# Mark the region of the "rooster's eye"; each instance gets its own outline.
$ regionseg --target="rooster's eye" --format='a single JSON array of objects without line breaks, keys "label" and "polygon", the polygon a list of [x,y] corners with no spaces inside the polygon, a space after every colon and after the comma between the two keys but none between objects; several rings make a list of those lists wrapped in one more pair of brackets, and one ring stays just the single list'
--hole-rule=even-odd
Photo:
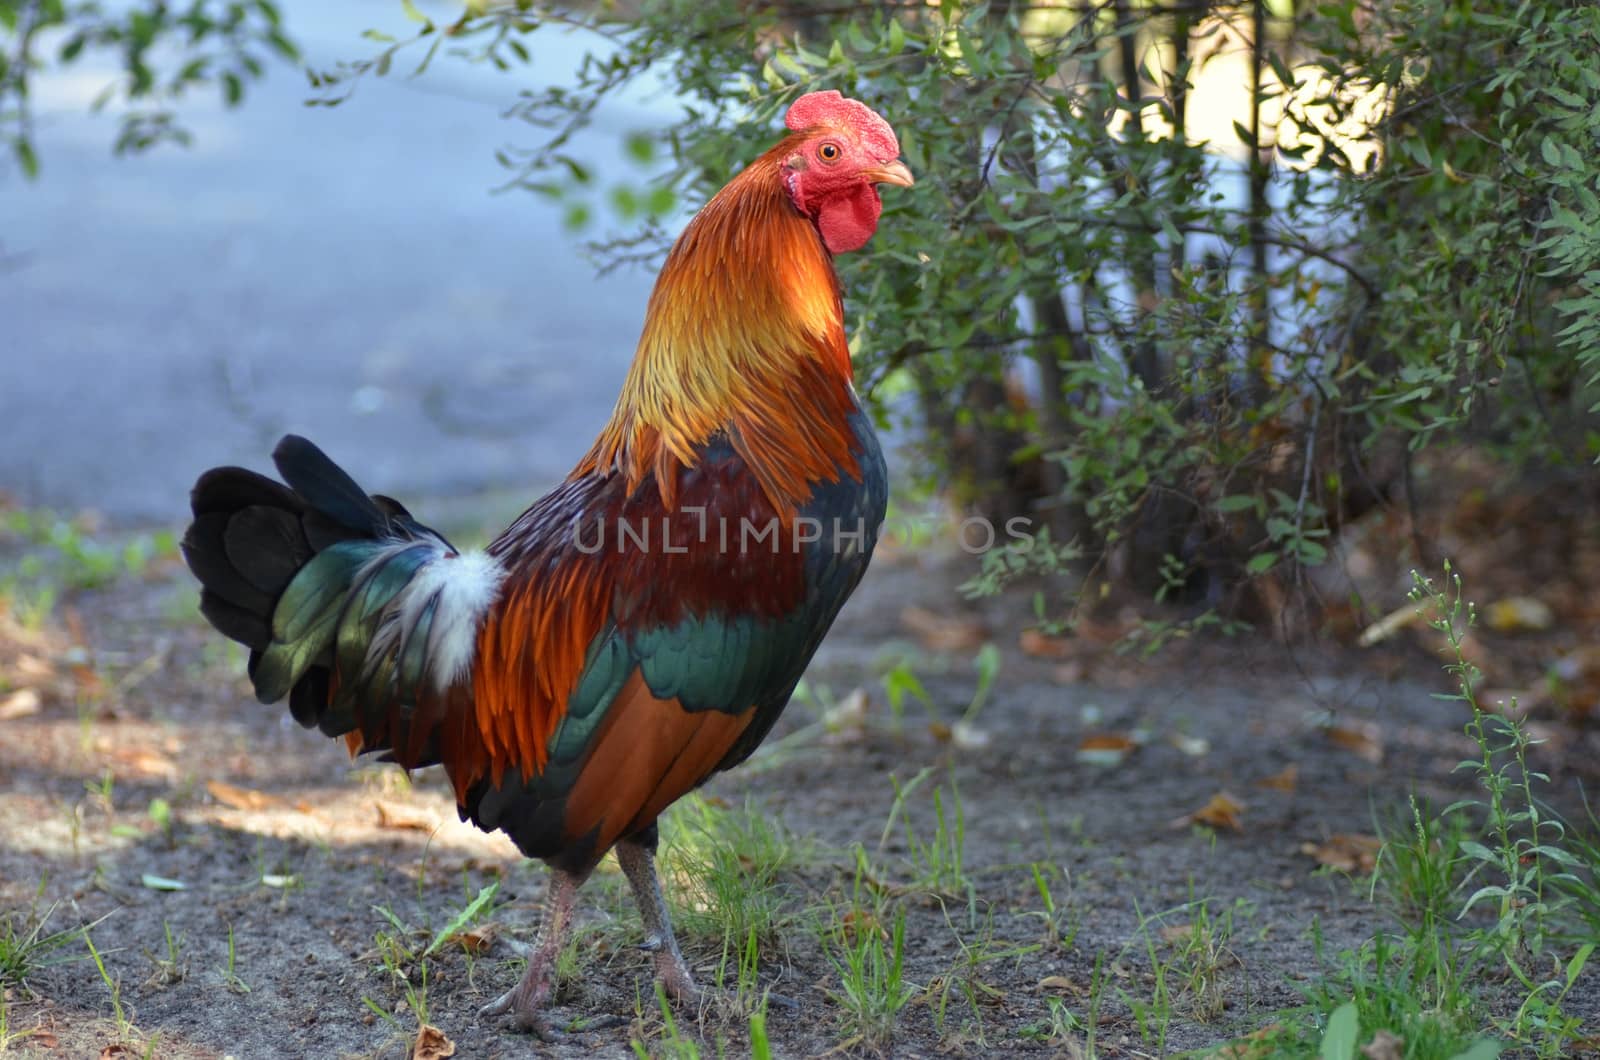
[{"label": "rooster's eye", "polygon": [[838,145],[832,142],[825,142],[819,146],[817,153],[819,158],[826,162],[833,162],[838,160],[841,154],[841,151]]}]

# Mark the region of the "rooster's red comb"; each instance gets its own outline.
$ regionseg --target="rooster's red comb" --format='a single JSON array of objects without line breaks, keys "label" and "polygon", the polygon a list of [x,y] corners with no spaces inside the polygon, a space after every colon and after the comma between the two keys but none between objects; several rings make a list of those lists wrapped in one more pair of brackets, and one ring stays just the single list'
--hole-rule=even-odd
[{"label": "rooster's red comb", "polygon": [[896,158],[900,152],[897,137],[889,124],[883,117],[861,102],[846,98],[835,89],[808,93],[798,98],[787,111],[785,122],[789,129],[799,131],[820,125],[842,126],[851,129],[867,148],[884,160]]}]

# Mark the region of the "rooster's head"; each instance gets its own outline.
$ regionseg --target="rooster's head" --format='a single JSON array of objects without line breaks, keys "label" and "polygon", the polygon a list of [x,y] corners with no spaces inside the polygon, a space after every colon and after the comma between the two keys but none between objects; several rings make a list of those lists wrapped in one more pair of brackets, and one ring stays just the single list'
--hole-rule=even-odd
[{"label": "rooster's head", "polygon": [[882,208],[877,185],[884,183],[910,187],[914,180],[908,168],[897,159],[900,151],[896,135],[886,120],[861,102],[845,98],[837,91],[817,91],[802,96],[789,107],[785,124],[797,134],[789,139],[781,171],[794,207],[813,221],[831,253],[841,253],[858,249],[871,239]]}]

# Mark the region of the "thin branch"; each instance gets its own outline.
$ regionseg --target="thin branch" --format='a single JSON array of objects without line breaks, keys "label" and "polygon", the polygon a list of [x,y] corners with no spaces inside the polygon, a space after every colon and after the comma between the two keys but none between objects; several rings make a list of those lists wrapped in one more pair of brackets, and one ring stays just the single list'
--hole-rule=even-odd
[{"label": "thin branch", "polygon": [[[1341,269],[1360,285],[1366,293],[1374,299],[1378,298],[1381,292],[1377,283],[1354,266],[1338,257],[1335,253],[1291,237],[1266,233],[1261,237],[1265,244],[1300,253],[1324,261]],[[1179,233],[1207,235],[1228,238],[1230,234],[1210,226],[1193,224],[1179,224],[1172,227]],[[1109,220],[1102,223],[1117,229],[1145,233],[1152,233],[1162,230],[1161,226],[1114,220]]]}]

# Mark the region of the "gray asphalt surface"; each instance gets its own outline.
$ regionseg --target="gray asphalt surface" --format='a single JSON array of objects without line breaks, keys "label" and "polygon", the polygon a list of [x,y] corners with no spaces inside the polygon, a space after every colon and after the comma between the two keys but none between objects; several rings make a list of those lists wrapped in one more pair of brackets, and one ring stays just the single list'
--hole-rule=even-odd
[{"label": "gray asphalt surface", "polygon": [[[270,446],[286,430],[311,436],[370,489],[406,499],[526,484],[530,492],[562,475],[605,419],[633,349],[652,277],[636,269],[597,279],[556,207],[528,193],[490,194],[504,176],[492,152],[531,133],[499,116],[519,86],[569,70],[583,42],[553,36],[531,71],[511,75],[440,61],[421,81],[370,80],[339,108],[305,107],[308,89],[297,71],[278,67],[231,113],[208,100],[185,113],[196,145],[118,161],[110,153],[116,122],[87,112],[108,71],[78,70],[37,85],[41,180],[0,175],[0,490],[24,504],[99,511],[117,523],[175,523],[186,515],[186,492],[199,470],[223,462],[267,469]],[[407,30],[397,2],[288,0],[285,20],[315,66],[366,54],[365,27]],[[638,173],[620,149],[625,132],[665,124],[673,104],[661,98],[614,108],[579,150],[608,178]]]}]

